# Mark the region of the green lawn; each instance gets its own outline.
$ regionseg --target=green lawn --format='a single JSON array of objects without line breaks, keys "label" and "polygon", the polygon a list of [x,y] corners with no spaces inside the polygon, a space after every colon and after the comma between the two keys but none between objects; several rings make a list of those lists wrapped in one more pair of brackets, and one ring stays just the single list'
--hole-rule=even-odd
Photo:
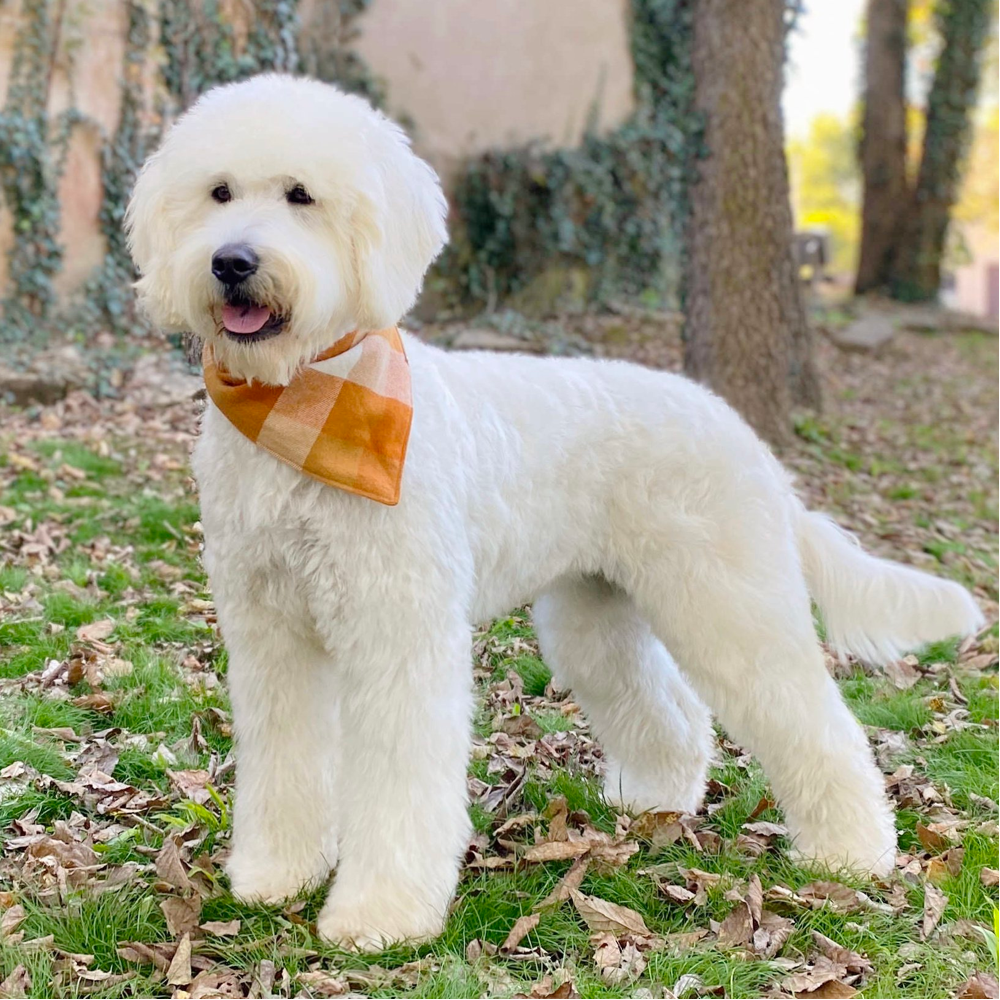
[{"label": "green lawn", "polygon": [[[890,678],[844,667],[839,683],[870,735],[899,807],[900,853],[897,874],[883,884],[828,876],[792,865],[766,782],[753,761],[722,737],[706,809],[698,818],[620,816],[600,799],[599,752],[568,694],[553,692],[525,610],[493,623],[477,639],[474,668],[481,694],[470,780],[475,837],[445,934],[434,944],[362,958],[323,946],[313,933],[322,891],[284,907],[247,907],[232,900],[221,866],[228,843],[233,779],[224,657],[202,568],[197,505],[184,468],[190,420],[126,420],[110,405],[95,419],[69,414],[41,429],[33,414],[14,414],[0,454],[0,830],[0,996],[278,996],[468,997],[483,996],[789,996],[940,997],[957,995],[973,973],[996,974],[997,760],[997,637],[995,624],[974,642],[929,648]],[[893,514],[885,523],[939,571],[974,585],[995,619],[995,456],[990,442],[965,442],[965,466],[988,457],[980,498],[968,484],[919,503],[935,461],[941,479],[954,475],[954,450],[938,446],[939,430],[914,427],[896,448],[897,422],[884,433],[886,470],[871,471],[878,455],[851,442],[855,431],[833,419],[800,427],[801,448],[793,460],[814,491],[850,511],[868,491]],[[522,939],[502,948],[517,919],[539,913]],[[573,896],[541,906],[572,869]],[[911,469],[907,449],[938,455]],[[532,860],[543,840],[561,860]],[[964,516],[968,528],[947,529]]]}]

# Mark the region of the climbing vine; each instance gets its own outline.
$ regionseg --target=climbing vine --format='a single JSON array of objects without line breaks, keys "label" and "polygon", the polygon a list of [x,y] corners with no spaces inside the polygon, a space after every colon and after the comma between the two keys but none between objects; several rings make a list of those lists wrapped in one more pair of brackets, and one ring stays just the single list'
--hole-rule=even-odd
[{"label": "climbing vine", "polygon": [[635,112],[610,134],[600,135],[591,127],[579,148],[548,150],[532,145],[516,150],[490,151],[472,160],[456,185],[455,198],[461,227],[455,242],[440,264],[440,274],[458,283],[466,299],[485,304],[527,292],[551,273],[577,275],[576,296],[592,302],[635,297],[651,303],[673,303],[678,296],[680,247],[687,203],[686,189],[694,151],[699,147],[701,130],[692,106],[694,86],[690,60],[691,0],[631,0],[631,47],[635,70]]},{"label": "climbing vine", "polygon": [[2,337],[11,340],[27,340],[48,319],[56,298],[51,281],[61,268],[63,248],[59,241],[60,215],[58,184],[64,167],[72,126],[81,118],[74,110],[67,111],[50,120],[47,113],[48,97],[59,41],[60,14],[52,0],[40,0],[25,5],[24,20],[16,39],[6,102],[0,112],[0,196],[11,217],[14,240],[8,255],[7,292],[0,305],[3,315]]},{"label": "climbing vine", "polygon": [[[17,37],[7,99],[0,113],[0,196],[13,221],[15,241],[8,255],[8,293],[1,304],[0,340],[42,339],[55,324],[82,332],[103,329],[121,333],[141,328],[131,287],[135,276],[122,229],[125,208],[138,169],[160,138],[162,128],[209,87],[266,71],[307,72],[381,103],[384,89],[360,58],[348,49],[356,36],[354,22],[370,0],[341,0],[319,4],[319,20],[303,38],[299,33],[298,0],[255,0],[245,23],[235,23],[220,0],[127,0],[128,23],[120,86],[121,110],[117,128],[102,139],[101,160],[102,199],[98,222],[106,245],[105,257],[80,292],[70,317],[57,317],[53,280],[62,266],[58,188],[73,127],[81,123],[98,127],[73,108],[51,120],[47,115],[48,95],[60,47],[60,29],[65,15],[65,0],[35,0],[24,5],[23,24]],[[153,46],[163,53],[154,80],[146,79]]]}]

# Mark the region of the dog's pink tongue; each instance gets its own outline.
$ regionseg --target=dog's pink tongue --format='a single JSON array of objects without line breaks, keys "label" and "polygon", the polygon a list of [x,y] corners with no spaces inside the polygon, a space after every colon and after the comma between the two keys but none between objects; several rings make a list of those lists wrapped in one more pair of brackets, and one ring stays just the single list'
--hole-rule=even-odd
[{"label": "dog's pink tongue", "polygon": [[251,334],[260,330],[266,323],[271,315],[270,309],[260,306],[240,306],[224,305],[222,311],[222,320],[225,327],[230,333],[245,334]]}]

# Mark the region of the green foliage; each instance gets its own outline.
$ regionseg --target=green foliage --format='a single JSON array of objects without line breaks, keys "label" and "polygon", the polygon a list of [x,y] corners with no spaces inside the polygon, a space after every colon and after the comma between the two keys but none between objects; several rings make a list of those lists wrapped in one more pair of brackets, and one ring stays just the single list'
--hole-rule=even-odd
[{"label": "green foliage", "polygon": [[467,300],[488,304],[523,289],[547,269],[557,266],[586,273],[584,297],[595,302],[622,296],[662,302],[677,299],[681,234],[686,215],[686,190],[691,154],[700,141],[700,125],[693,109],[694,82],[690,62],[691,0],[631,0],[631,44],[635,70],[636,112],[617,129],[603,137],[590,127],[579,149],[544,150],[533,145],[514,150],[490,151],[471,161],[456,185],[455,202],[465,229],[440,264],[441,274],[457,280]]},{"label": "green foliage", "polygon": [[7,99],[0,113],[0,198],[12,218],[14,242],[9,254],[8,291],[1,304],[6,339],[25,340],[48,316],[55,300],[51,280],[61,267],[62,247],[58,239],[61,212],[56,188],[65,163],[71,128],[80,117],[70,109],[50,122],[46,112],[53,64],[58,44],[58,25],[52,20],[52,0],[40,0],[24,6],[23,25],[16,38]]},{"label": "green foliage", "polygon": [[860,213],[860,184],[855,152],[856,140],[852,123],[828,112],[816,116],[811,123],[807,139],[792,139],[788,144],[787,154],[792,185],[792,199],[798,229],[828,231],[830,238],[832,270],[846,274],[854,269],[858,248]]}]

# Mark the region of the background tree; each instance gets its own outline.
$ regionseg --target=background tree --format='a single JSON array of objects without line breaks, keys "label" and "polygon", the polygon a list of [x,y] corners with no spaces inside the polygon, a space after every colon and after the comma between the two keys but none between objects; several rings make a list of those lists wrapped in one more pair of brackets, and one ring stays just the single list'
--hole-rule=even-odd
[{"label": "background tree", "polygon": [[811,340],[792,252],[792,220],[784,149],[781,99],[785,38],[785,0],[763,0],[749,5],[742,0],[697,0],[694,9],[692,60],[695,79],[695,107],[704,117],[707,154],[694,165],[687,245],[685,365],[688,372],[723,395],[766,438],[778,444],[789,436],[791,403],[819,405],[819,386],[811,355]]},{"label": "background tree", "polygon": [[963,161],[972,131],[972,117],[980,81],[982,56],[995,13],[995,0],[937,0],[933,7],[936,32],[941,44],[927,102],[926,123],[915,185],[908,184],[906,173],[907,128],[905,95],[907,7],[911,29],[926,29],[928,3],[903,0],[869,0],[861,161],[864,186],[861,248],[856,283],[858,293],[882,288],[900,300],[921,301],[936,298],[949,221],[959,194]]},{"label": "background tree", "polygon": [[994,0],[942,0],[935,11],[943,43],[928,99],[926,128],[919,171],[912,198],[903,204],[903,219],[899,229],[899,240],[890,270],[889,287],[894,298],[910,301],[924,301],[936,297],[940,283],[940,270],[949,220],[959,193],[960,171],[972,128],[971,115],[975,106],[980,77],[981,59],[993,14]]},{"label": "background tree", "polygon": [[861,244],[855,288],[859,294],[887,285],[890,265],[900,223],[900,206],[908,196],[906,165],[907,141],[905,90],[908,0],[869,0],[864,65],[864,107],[860,148],[860,160],[863,179],[863,201],[861,225]]}]

